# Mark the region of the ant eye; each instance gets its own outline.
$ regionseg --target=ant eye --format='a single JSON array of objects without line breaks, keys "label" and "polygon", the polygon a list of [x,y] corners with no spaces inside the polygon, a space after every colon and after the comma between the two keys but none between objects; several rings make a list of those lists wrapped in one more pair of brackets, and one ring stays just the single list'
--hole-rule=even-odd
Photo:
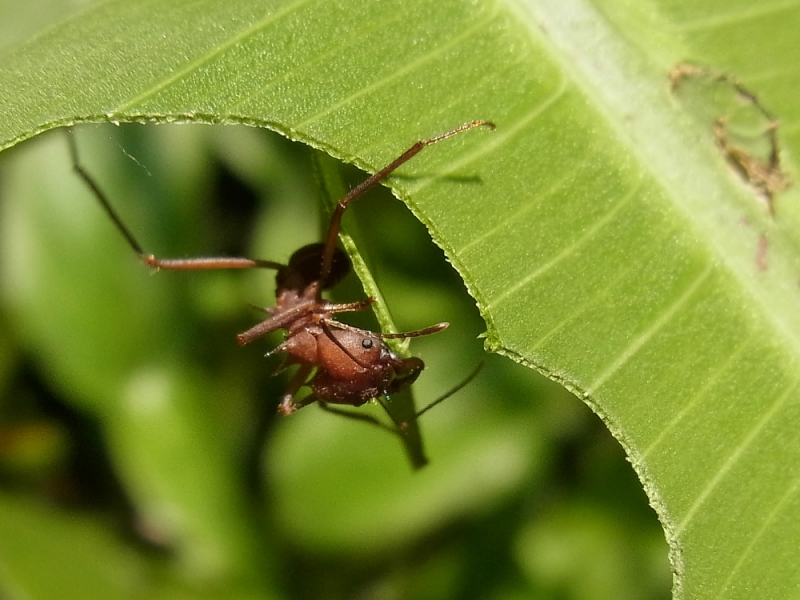
[{"label": "ant eye", "polygon": [[368,350],[372,349],[374,344],[374,340],[371,338],[364,338],[362,341],[362,347],[363,349]]}]

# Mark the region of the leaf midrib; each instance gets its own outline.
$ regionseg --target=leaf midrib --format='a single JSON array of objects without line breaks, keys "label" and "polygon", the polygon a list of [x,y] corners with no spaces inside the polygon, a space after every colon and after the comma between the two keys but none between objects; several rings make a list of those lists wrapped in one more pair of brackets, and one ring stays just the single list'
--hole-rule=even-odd
[{"label": "leaf midrib", "polygon": [[284,7],[276,12],[267,14],[264,18],[257,21],[234,35],[227,38],[225,42],[214,47],[186,63],[182,67],[152,86],[144,92],[128,100],[126,104],[122,105],[116,109],[120,112],[124,112],[152,98],[159,92],[197,71],[203,66],[209,64],[214,58],[239,45],[245,40],[273,23],[297,10],[313,0],[299,0]]},{"label": "leaf midrib", "polygon": [[[595,8],[583,0],[546,0],[516,9],[538,40],[550,53],[574,86],[600,111],[619,142],[628,148],[630,156],[639,158],[639,168],[650,175],[696,233],[697,244],[706,244],[709,256],[735,278],[741,289],[770,324],[775,337],[785,340],[795,356],[800,356],[800,311],[774,311],[775,306],[787,307],[797,304],[796,289],[781,284],[794,278],[789,258],[772,244],[769,271],[759,273],[754,265],[758,230],[770,231],[761,203],[743,182],[736,185],[728,167],[711,141],[711,134],[699,144],[691,122],[675,103],[669,103],[667,71],[661,80],[652,76],[653,68],[642,61],[631,59],[636,53],[626,52],[615,32]],[[745,235],[732,236],[725,223],[753,223],[752,250],[744,246],[742,239],[752,239]],[[773,229],[770,237],[791,248],[792,242]],[[641,112],[642,104],[648,108],[647,119],[624,118]],[[565,19],[564,14],[572,15],[574,19]]]}]

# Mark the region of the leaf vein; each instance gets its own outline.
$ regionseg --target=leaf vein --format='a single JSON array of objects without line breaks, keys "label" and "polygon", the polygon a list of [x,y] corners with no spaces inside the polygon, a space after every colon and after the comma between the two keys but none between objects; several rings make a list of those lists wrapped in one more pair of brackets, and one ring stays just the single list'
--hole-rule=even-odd
[{"label": "leaf vein", "polygon": [[713,266],[711,262],[701,274],[685,289],[681,295],[666,308],[653,322],[651,326],[634,339],[612,364],[601,373],[594,382],[587,387],[583,397],[590,396],[613,376],[617,372],[651,339],[656,335],[660,329],[668,323],[671,319],[686,303],[708,278],[713,271]]},{"label": "leaf vein", "polygon": [[222,54],[272,23],[276,22],[312,1],[310,0],[299,0],[293,4],[288,5],[282,9],[269,15],[226,40],[224,43],[186,63],[182,68],[175,71],[168,77],[163,79],[156,85],[149,88],[144,92],[126,101],[128,102],[116,108],[117,112],[124,112],[154,96],[159,92],[197,70],[202,66],[208,63],[214,58]]},{"label": "leaf vein", "polygon": [[755,332],[751,332],[750,336],[745,339],[722,363],[717,366],[704,383],[692,396],[663,428],[659,434],[641,454],[641,458],[645,459],[657,446],[661,444],[668,435],[698,403],[711,388],[720,380],[722,376],[741,355],[755,336]]},{"label": "leaf vein", "polygon": [[677,536],[686,528],[715,488],[729,472],[769,422],[785,404],[797,388],[800,381],[799,375],[790,387],[773,402],[773,404],[730,455],[696,498],[675,531]]},{"label": "leaf vein", "polygon": [[372,26],[359,28],[359,38],[347,37],[350,43],[332,44],[327,46],[325,51],[318,54],[305,62],[296,64],[293,68],[284,71],[281,75],[270,80],[260,87],[227,107],[227,111],[231,113],[254,98],[261,95],[285,81],[295,74],[316,64],[323,62],[330,57],[340,54],[344,54],[348,49],[363,43],[363,38],[377,29],[383,29],[404,18],[405,14],[398,11],[392,19],[386,19],[376,20]]},{"label": "leaf vein", "polygon": [[731,11],[726,14],[719,14],[709,17],[692,20],[677,24],[674,28],[679,31],[688,31],[700,29],[705,29],[735,25],[739,23],[777,13],[794,8],[799,4],[796,0],[788,0],[774,2],[769,4],[765,3],[751,3],[745,10],[739,11]]},{"label": "leaf vein", "polygon": [[372,92],[405,75],[412,72],[447,51],[467,40],[477,31],[484,29],[487,24],[496,17],[495,12],[489,13],[486,18],[477,21],[461,33],[435,49],[389,74],[362,87],[358,91],[343,98],[329,105],[325,109],[318,112],[301,121],[294,126],[298,129],[303,128],[359,98]]},{"label": "leaf vein", "polygon": [[728,590],[731,582],[755,546],[767,530],[772,526],[774,521],[786,504],[788,500],[797,495],[800,490],[800,477],[799,475],[779,499],[755,532],[734,566],[721,586],[716,598],[722,598]]},{"label": "leaf vein", "polygon": [[568,87],[566,79],[561,79],[551,95],[535,106],[526,114],[511,126],[503,129],[502,133],[495,133],[490,141],[474,151],[461,157],[458,161],[451,162],[447,168],[442,170],[437,177],[432,177],[413,185],[407,187],[408,193],[418,193],[433,184],[436,180],[444,178],[486,155],[496,150],[513,138],[558,101],[564,94]]},{"label": "leaf vein", "polygon": [[574,165],[570,165],[572,169],[564,169],[558,178],[554,181],[545,189],[540,191],[535,197],[535,201],[530,201],[522,205],[509,216],[496,225],[487,230],[483,231],[479,236],[471,240],[458,251],[460,254],[465,252],[474,246],[484,241],[498,232],[506,229],[508,225],[513,223],[540,204],[543,200],[553,195],[554,193],[563,188],[565,183],[573,178],[576,171],[580,171],[588,163],[588,155],[584,155],[579,162]]},{"label": "leaf vein", "polygon": [[486,310],[494,309],[520,290],[571,255],[578,249],[585,244],[614,219],[617,214],[631,201],[636,197],[636,192],[641,188],[642,180],[640,179],[634,187],[624,196],[606,213],[569,245],[565,247],[551,259],[513,285],[509,286],[504,292],[492,300]]},{"label": "leaf vein", "polygon": [[626,268],[617,270],[615,277],[604,279],[605,284],[602,288],[597,290],[589,300],[582,303],[573,311],[561,320],[538,340],[531,348],[532,353],[544,346],[547,341],[556,335],[570,323],[580,315],[586,312],[592,308],[599,302],[606,297],[606,293],[620,281],[627,276],[637,267],[648,262],[650,257],[661,249],[655,242],[650,248],[650,252],[640,257],[635,262],[631,261]]}]

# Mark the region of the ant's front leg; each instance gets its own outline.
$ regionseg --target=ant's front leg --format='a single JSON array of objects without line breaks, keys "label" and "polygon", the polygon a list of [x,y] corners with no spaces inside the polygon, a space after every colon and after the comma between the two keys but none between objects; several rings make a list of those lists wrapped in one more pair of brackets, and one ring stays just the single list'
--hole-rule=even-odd
[{"label": "ant's front leg", "polygon": [[306,384],[308,377],[314,368],[309,365],[301,365],[299,369],[291,379],[281,402],[277,409],[280,414],[286,416],[317,400],[313,393],[300,401],[294,401],[295,394]]},{"label": "ant's front leg", "polygon": [[326,303],[321,306],[327,312],[332,314],[346,312],[356,312],[364,310],[368,308],[376,301],[375,297],[370,296],[362,300],[349,303]]}]

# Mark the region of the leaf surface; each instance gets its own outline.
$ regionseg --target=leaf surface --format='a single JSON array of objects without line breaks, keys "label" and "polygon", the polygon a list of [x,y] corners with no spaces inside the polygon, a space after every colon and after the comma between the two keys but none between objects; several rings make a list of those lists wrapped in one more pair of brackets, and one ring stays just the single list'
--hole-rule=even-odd
[{"label": "leaf surface", "polygon": [[[777,115],[785,170],[796,171],[787,158],[798,153],[796,39],[800,8],[795,2],[753,3],[584,1],[498,2],[414,1],[392,2],[185,2],[165,4],[144,1],[103,3],[4,53],[0,68],[0,147],[6,148],[52,127],[86,121],[244,123],[273,129],[373,172],[412,142],[477,118],[495,121],[497,132],[475,131],[442,144],[406,165],[390,184],[426,226],[461,274],[487,323],[487,347],[547,374],[572,390],[596,411],[626,450],[667,532],[678,598],[786,597],[800,579],[792,558],[799,542],[800,445],[796,444],[800,415],[799,206],[794,188],[777,197],[775,217],[714,145],[711,129],[669,86],[668,73],[676,63],[689,60],[731,74]],[[714,115],[715,98],[702,100]]]}]

